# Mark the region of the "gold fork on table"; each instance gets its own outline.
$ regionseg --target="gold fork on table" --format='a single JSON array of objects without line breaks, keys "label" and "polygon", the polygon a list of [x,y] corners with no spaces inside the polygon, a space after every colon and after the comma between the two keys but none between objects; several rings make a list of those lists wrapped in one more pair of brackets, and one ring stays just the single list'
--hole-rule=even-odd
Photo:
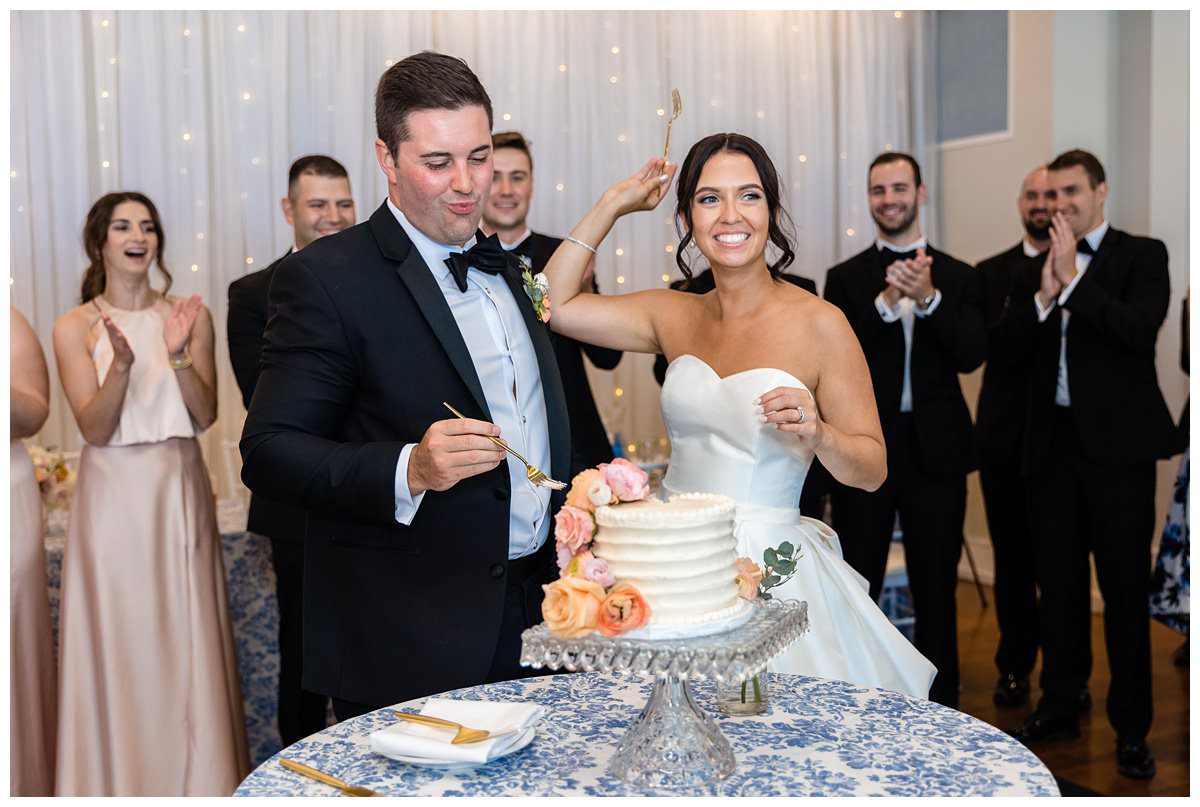
[{"label": "gold fork on table", "polygon": [[[526,460],[517,452],[502,441],[488,435],[487,438],[513,455],[527,467],[527,478],[532,484],[554,490],[561,490],[567,487],[566,483],[553,479]],[[448,403],[443,401],[444,406],[456,416],[461,419],[467,418]]]},{"label": "gold fork on table", "polygon": [[364,797],[377,796],[376,792],[367,788],[358,786],[352,786],[337,778],[304,764],[285,758],[280,758],[280,765],[292,771],[308,777],[324,784],[339,788],[343,795]]},{"label": "gold fork on table", "polygon": [[423,714],[399,711],[393,713],[396,717],[411,722],[431,726],[456,730],[456,736],[451,740],[451,744],[469,744],[510,734],[515,733],[516,729],[493,732],[486,730],[470,728],[456,722]]},{"label": "gold fork on table", "polygon": [[668,122],[668,127],[663,159],[664,169],[665,170],[669,149],[671,126],[681,113],[682,109],[681,97],[678,89],[672,89],[672,114]]}]

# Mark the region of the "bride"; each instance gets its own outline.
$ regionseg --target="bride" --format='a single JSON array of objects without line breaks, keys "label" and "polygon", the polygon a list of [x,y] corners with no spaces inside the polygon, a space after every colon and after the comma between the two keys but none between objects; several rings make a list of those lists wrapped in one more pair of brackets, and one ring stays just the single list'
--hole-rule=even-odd
[{"label": "bride", "polygon": [[[663,354],[671,360],[662,390],[662,412],[672,447],[672,459],[662,485],[666,494],[693,491],[725,494],[738,502],[735,528],[739,554],[761,564],[764,550],[789,541],[796,549],[796,573],[771,595],[808,601],[811,631],[775,658],[774,670],[867,684],[925,698],[936,671],[888,621],[867,593],[867,582],[842,560],[837,535],[819,520],[801,517],[796,503],[814,455],[843,484],[874,491],[886,478],[886,454],[866,361],[851,327],[837,308],[777,277],[795,256],[783,228],[778,173],[760,144],[742,134],[714,134],[694,144],[680,168],[675,216],[683,235],[675,256],[685,276],[692,276],[683,254],[693,242],[712,267],[716,288],[702,296],[664,289],[606,296],[578,294],[581,278],[595,248],[622,215],[659,205],[677,169],[653,158],[635,175],[607,189],[555,253],[546,269],[553,308],[551,328],[579,341],[621,350]],[[768,266],[766,254],[768,240],[781,255]]]}]

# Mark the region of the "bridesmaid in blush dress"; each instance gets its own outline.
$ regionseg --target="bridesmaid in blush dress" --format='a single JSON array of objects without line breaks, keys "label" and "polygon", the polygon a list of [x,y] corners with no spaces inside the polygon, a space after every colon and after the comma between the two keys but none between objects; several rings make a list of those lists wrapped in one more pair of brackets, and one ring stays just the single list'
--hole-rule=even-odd
[{"label": "bridesmaid in blush dress", "polygon": [[47,593],[41,498],[32,463],[21,439],[35,435],[48,417],[49,378],[43,351],[34,330],[16,308],[10,308],[10,765],[10,796],[53,796],[55,716],[55,666],[50,612]]},{"label": "bridesmaid in blush dress", "polygon": [[92,207],[84,228],[84,244],[91,263],[84,276],[81,305],[64,314],[54,326],[54,345],[61,381],[85,442],[73,500],[63,566],[57,776],[58,795],[230,795],[249,769],[241,695],[212,490],[196,436],[216,420],[216,401],[212,319],[197,294],[185,300],[155,290],[149,281],[152,262],[165,277],[161,224],[153,202],[139,193],[106,194]]}]

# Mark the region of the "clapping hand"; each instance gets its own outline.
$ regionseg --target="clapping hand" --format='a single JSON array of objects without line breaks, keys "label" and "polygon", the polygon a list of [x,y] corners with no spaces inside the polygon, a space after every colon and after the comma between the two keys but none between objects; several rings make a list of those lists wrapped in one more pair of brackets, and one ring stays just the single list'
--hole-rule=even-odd
[{"label": "clapping hand", "polygon": [[1074,233],[1062,212],[1056,212],[1052,218],[1052,222],[1049,232],[1051,241],[1052,271],[1059,284],[1064,288],[1072,282],[1078,272],[1076,266],[1077,241]]},{"label": "clapping hand", "polygon": [[805,447],[815,452],[824,439],[824,424],[820,417],[815,401],[808,389],[791,387],[775,387],[754,401],[761,422],[775,424],[778,429],[795,435]]},{"label": "clapping hand", "polygon": [[108,334],[109,340],[113,350],[113,358],[112,365],[114,369],[128,370],[135,360],[135,356],[124,334],[112,320],[108,313],[100,312],[100,318]]},{"label": "clapping hand", "polygon": [[202,299],[197,293],[188,298],[177,300],[173,305],[171,313],[168,317],[164,326],[164,338],[169,356],[176,356],[184,352],[190,340],[193,327],[203,307]]},{"label": "clapping hand", "polygon": [[654,209],[663,199],[677,168],[675,163],[665,167],[662,159],[657,157],[651,159],[632,176],[605,190],[604,199],[614,207],[614,217],[619,217],[631,212]]},{"label": "clapping hand", "polygon": [[927,255],[923,248],[918,248],[914,258],[894,262],[887,270],[886,281],[893,293],[887,294],[889,304],[894,305],[901,296],[910,298],[916,301],[922,301],[934,293],[931,273],[932,257]]}]

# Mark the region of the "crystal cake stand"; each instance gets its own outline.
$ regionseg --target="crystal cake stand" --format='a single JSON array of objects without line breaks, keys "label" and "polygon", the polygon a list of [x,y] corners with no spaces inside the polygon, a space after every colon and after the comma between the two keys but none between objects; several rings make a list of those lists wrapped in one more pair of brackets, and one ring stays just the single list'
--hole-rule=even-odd
[{"label": "crystal cake stand", "polygon": [[646,705],[620,741],[610,764],[613,773],[628,783],[645,788],[674,788],[709,784],[732,773],[736,764],[732,748],[713,720],[698,708],[690,692],[689,679],[741,682],[763,670],[770,659],[808,629],[807,602],[771,600],[756,603],[751,618],[740,627],[721,633],[688,639],[641,641],[595,635],[576,639],[555,638],[544,623],[523,632],[520,664],[528,667],[653,675],[656,681]]}]

